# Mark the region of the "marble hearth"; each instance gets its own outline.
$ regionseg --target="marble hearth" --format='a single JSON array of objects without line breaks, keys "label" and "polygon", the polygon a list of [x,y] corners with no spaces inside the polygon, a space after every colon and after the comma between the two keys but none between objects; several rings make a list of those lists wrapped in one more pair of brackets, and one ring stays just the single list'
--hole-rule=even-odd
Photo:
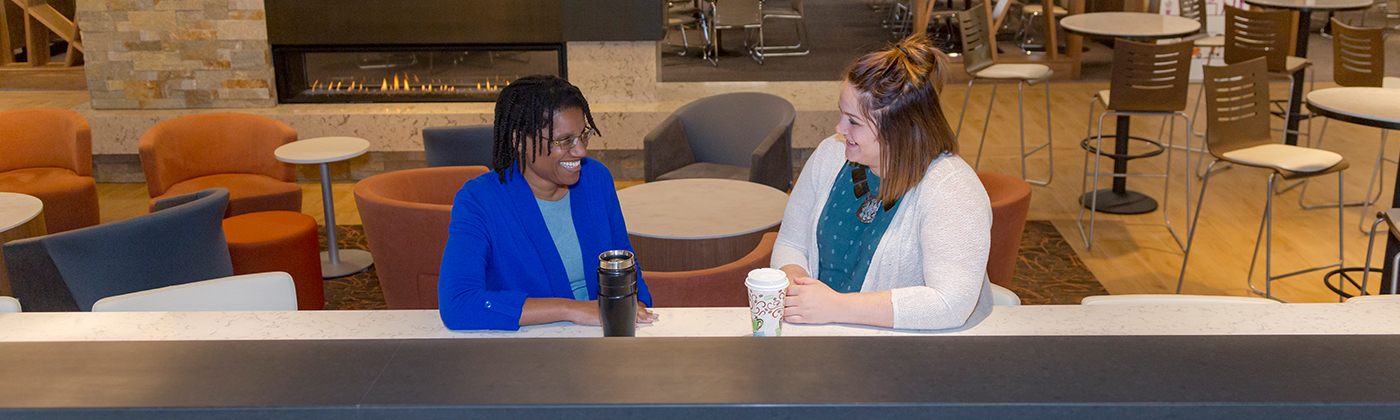
[{"label": "marble hearth", "polygon": [[[382,172],[424,166],[421,129],[433,126],[491,124],[494,103],[420,103],[416,104],[284,104],[269,108],[176,110],[93,110],[89,104],[74,109],[89,118],[93,133],[96,173],[100,182],[142,182],[142,177],[135,153],[140,136],[146,129],[166,119],[204,112],[242,112],[268,116],[291,125],[304,138],[327,136],[355,136],[371,141],[371,153],[333,167],[333,176],[341,180],[356,179]],[[793,132],[794,163],[800,165],[819,141],[833,134],[838,113],[835,109],[840,82],[711,82],[707,83],[656,83],[654,102],[618,102],[615,94],[584,89],[601,134],[590,145],[590,155],[604,162],[618,179],[641,179],[642,138],[676,109],[695,99],[716,94],[741,91],[763,91],[787,98],[796,106],[797,114]],[[301,173],[313,181],[319,176],[309,166]]]}]

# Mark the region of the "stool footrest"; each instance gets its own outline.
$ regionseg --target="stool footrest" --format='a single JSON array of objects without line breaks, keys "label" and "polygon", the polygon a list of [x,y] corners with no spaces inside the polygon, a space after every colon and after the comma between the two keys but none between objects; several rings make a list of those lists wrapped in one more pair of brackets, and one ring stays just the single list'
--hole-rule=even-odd
[{"label": "stool footrest", "polygon": [[[1098,152],[1093,143],[1097,142],[1097,137],[1092,137],[1086,138],[1081,141],[1081,147],[1091,153],[1096,153],[1117,160],[1131,160],[1157,156],[1163,153],[1167,149],[1164,145],[1157,141],[1140,137],[1133,136],[1129,136],[1129,140],[1141,141],[1155,146],[1154,150],[1138,154],[1121,154],[1099,151]],[[1115,134],[1105,134],[1101,136],[1106,140],[1114,138]]]}]

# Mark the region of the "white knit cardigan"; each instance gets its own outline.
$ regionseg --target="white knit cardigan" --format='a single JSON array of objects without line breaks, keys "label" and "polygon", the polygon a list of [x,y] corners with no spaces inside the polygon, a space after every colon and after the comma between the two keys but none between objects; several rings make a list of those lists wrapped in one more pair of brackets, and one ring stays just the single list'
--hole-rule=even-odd
[{"label": "white knit cardigan", "polygon": [[[891,291],[895,329],[945,329],[963,326],[971,318],[984,318],[991,308],[991,292],[985,269],[989,253],[992,216],[989,198],[976,173],[959,156],[946,154],[934,160],[917,186],[906,193],[873,255],[860,292]],[[814,267],[819,267],[816,226],[837,175],[845,166],[844,144],[834,136],[822,141],[805,165],[788,201],[771,261],[773,269],[795,264],[814,274]]]}]

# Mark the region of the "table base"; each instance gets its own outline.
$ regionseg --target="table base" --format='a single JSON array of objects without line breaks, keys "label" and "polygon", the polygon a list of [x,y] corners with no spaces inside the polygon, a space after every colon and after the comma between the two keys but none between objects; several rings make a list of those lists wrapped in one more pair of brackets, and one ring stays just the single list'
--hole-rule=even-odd
[{"label": "table base", "polygon": [[[0,232],[0,245],[13,241],[47,235],[46,224],[42,211],[31,219],[29,221]],[[13,296],[12,288],[8,278],[6,265],[3,257],[0,257],[0,296]]]},{"label": "table base", "polygon": [[321,267],[323,279],[344,277],[364,271],[370,267],[373,263],[372,255],[368,252],[363,250],[349,249],[341,249],[338,253],[338,262],[334,264],[330,262],[330,257],[329,252],[321,252]]},{"label": "table base", "polygon": [[[1159,208],[1156,200],[1144,194],[1130,190],[1119,193],[1111,189],[1102,189],[1081,195],[1079,200],[1082,206],[1089,207],[1095,203],[1094,210],[1102,213],[1128,215],[1149,213]],[[1097,194],[1097,202],[1092,201]]]},{"label": "table base", "polygon": [[728,237],[700,239],[676,239],[629,235],[630,240],[636,253],[638,263],[643,271],[677,272],[699,270],[717,267],[736,261],[751,253],[762,240],[764,234],[778,231],[778,226],[760,231]]}]

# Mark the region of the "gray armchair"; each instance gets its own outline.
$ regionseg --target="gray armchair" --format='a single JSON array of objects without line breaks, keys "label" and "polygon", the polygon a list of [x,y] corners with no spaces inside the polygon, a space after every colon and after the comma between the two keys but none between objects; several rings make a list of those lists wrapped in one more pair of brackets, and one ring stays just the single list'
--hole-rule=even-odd
[{"label": "gray armchair", "polygon": [[97,300],[111,296],[210,279],[233,276],[233,267],[221,224],[231,194],[223,187],[161,199],[154,213],[126,220],[6,243],[2,249],[15,297],[24,303],[26,311],[89,311]]},{"label": "gray armchair", "polygon": [[789,191],[792,181],[791,136],[795,113],[793,105],[782,97],[759,92],[741,92],[711,96],[697,100],[678,109],[644,138],[644,180],[648,182],[668,179],[713,178],[741,180],[768,185],[783,191]]},{"label": "gray armchair", "polygon": [[482,166],[491,167],[494,138],[492,125],[471,125],[463,126],[430,127],[423,129],[422,133],[427,163],[428,167],[455,166]]}]

